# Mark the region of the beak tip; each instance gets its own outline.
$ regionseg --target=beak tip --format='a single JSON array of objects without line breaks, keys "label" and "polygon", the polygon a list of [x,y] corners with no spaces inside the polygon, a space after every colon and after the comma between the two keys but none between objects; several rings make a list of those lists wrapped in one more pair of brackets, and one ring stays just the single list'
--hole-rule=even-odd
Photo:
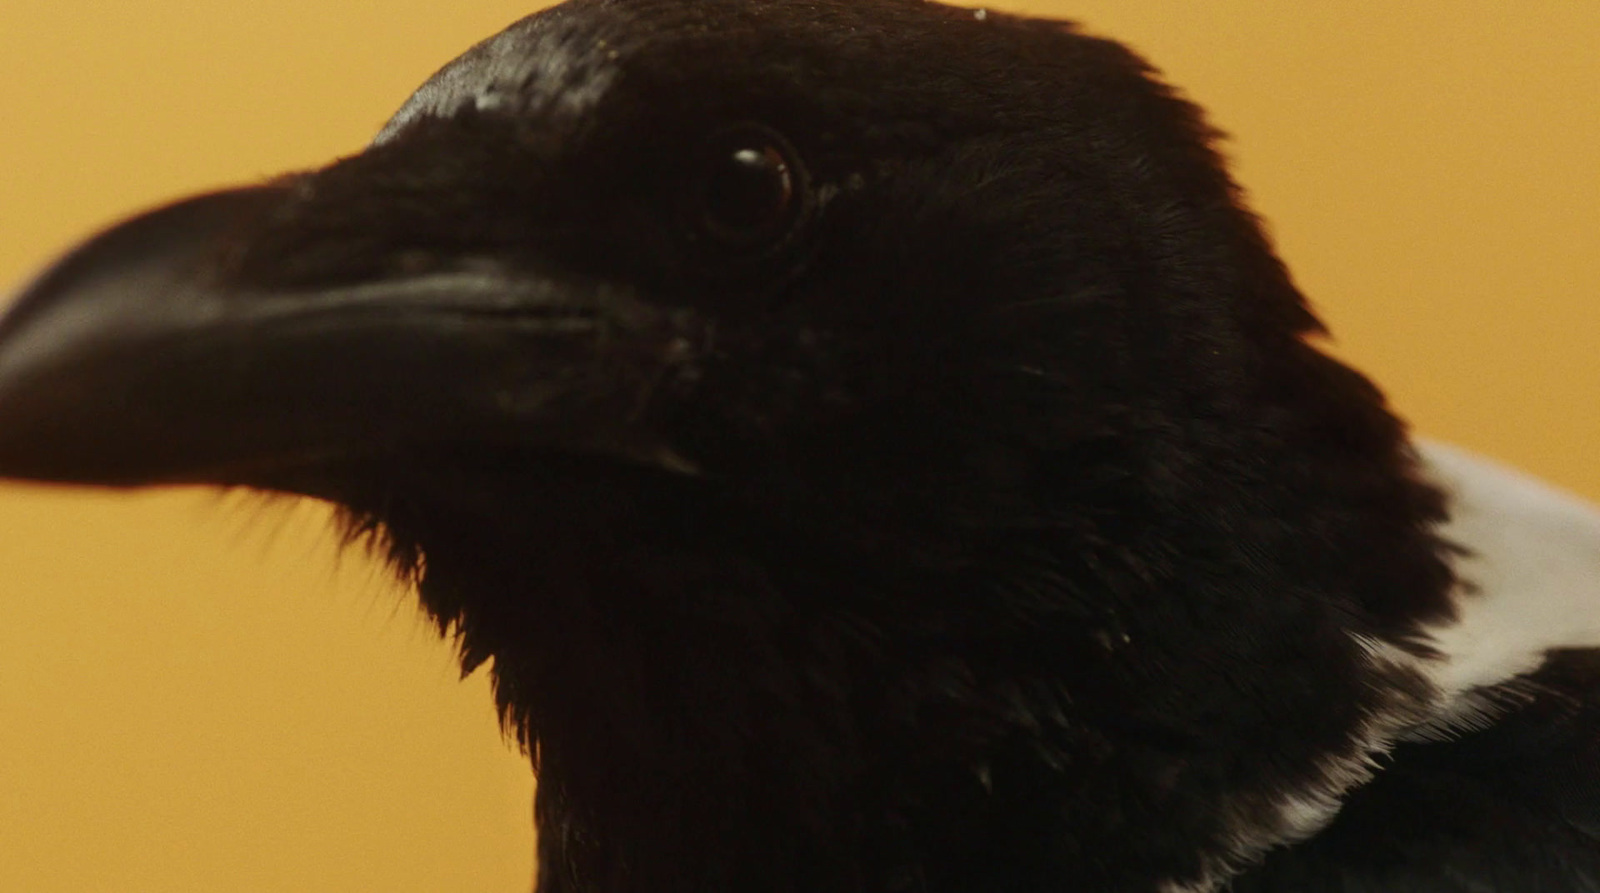
[{"label": "beak tip", "polygon": [[125,362],[150,332],[171,331],[174,323],[201,311],[192,282],[198,270],[216,250],[219,238],[279,198],[285,187],[271,186],[208,194],[169,205],[117,224],[84,241],[13,293],[0,310],[0,477],[58,482],[124,484],[129,476],[118,468],[127,452],[121,435],[138,414],[116,396],[127,391],[118,385],[142,374],[140,367]]}]

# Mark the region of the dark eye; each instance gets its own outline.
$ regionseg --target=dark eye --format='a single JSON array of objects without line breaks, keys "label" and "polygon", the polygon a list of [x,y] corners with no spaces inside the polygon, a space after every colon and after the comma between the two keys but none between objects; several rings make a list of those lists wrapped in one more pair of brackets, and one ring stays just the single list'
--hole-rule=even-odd
[{"label": "dark eye", "polygon": [[800,217],[804,207],[803,174],[792,150],[781,137],[764,128],[749,125],[729,130],[711,142],[701,179],[698,211],[700,228],[713,240],[728,247],[743,250],[758,250],[780,243]]}]

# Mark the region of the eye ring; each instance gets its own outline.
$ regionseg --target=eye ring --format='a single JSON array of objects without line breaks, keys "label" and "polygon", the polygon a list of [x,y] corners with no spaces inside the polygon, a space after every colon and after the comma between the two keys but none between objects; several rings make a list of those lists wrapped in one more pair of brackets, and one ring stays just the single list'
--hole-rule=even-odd
[{"label": "eye ring", "polygon": [[809,209],[806,172],[792,146],[780,135],[764,125],[745,123],[721,130],[708,141],[697,182],[697,193],[693,211],[696,228],[710,243],[742,254],[759,253],[782,246]]}]

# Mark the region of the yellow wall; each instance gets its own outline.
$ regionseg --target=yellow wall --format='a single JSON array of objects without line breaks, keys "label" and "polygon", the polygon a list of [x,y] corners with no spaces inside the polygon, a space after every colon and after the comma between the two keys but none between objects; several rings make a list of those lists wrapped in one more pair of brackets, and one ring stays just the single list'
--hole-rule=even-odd
[{"label": "yellow wall", "polygon": [[[498,737],[482,678],[455,683],[449,656],[378,573],[353,555],[336,567],[314,506],[290,511],[197,492],[120,496],[6,487],[0,501],[0,891],[525,891],[531,862],[528,770]],[[1233,132],[1239,169],[1302,283],[1334,326],[1344,353],[1375,374],[1423,431],[1479,448],[1599,498],[1600,290],[1600,100],[1600,4],[1593,0],[1283,3],[1254,0],[1086,0],[1031,4],[1030,10],[1075,16],[1146,51]],[[192,190],[309,165],[358,149],[415,84],[466,45],[527,11],[522,0],[235,3],[206,0],[5,0],[0,5],[0,283],[12,283],[89,229],[138,207]]]}]

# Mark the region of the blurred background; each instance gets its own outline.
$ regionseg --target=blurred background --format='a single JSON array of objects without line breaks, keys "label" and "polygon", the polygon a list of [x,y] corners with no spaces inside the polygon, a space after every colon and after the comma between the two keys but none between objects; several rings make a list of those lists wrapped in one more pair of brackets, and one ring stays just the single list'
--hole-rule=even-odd
[{"label": "blurred background", "polygon": [[[450,648],[418,619],[412,599],[359,554],[336,555],[319,506],[193,491],[121,495],[0,486],[0,891],[527,891],[532,868],[531,779],[525,760],[500,738],[482,675],[459,683]],[[1600,5],[1592,0],[1286,3],[1251,0],[1079,0],[998,7],[1075,18],[1144,52],[1234,135],[1228,151],[1299,281],[1332,326],[1339,351],[1375,377],[1420,430],[1507,460],[1592,498],[1600,498],[1600,259],[1600,53]],[[359,149],[416,84],[459,51],[531,10],[527,0],[217,3],[210,0],[4,0],[0,13],[0,291],[7,290],[82,235],[130,211],[192,191],[315,165]]]}]

